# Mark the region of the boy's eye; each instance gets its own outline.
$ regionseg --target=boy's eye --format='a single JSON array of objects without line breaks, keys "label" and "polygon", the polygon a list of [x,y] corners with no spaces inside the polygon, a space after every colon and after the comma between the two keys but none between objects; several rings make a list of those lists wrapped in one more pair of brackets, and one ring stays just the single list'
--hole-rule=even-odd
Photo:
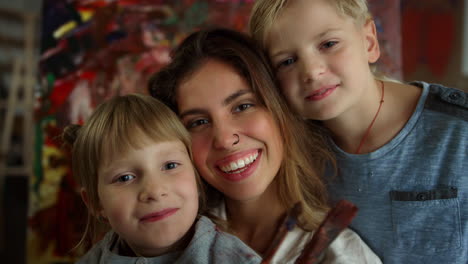
[{"label": "boy's eye", "polygon": [[249,108],[253,106],[253,104],[249,103],[243,103],[245,104],[241,104],[236,107],[235,107],[234,111],[236,112],[240,112],[244,111]]},{"label": "boy's eye", "polygon": [[187,127],[188,129],[197,127],[203,125],[208,124],[208,120],[206,119],[199,119],[192,121],[188,123]]},{"label": "boy's eye", "polygon": [[322,46],[323,48],[328,49],[334,46],[339,42],[336,41],[329,41],[325,42]]},{"label": "boy's eye", "polygon": [[175,162],[169,162],[164,165],[164,170],[171,170],[176,168],[181,164],[179,164]]},{"label": "boy's eye", "polygon": [[131,180],[135,178],[135,176],[130,174],[124,174],[126,175],[122,175],[117,178],[117,181],[120,182],[126,182]]}]

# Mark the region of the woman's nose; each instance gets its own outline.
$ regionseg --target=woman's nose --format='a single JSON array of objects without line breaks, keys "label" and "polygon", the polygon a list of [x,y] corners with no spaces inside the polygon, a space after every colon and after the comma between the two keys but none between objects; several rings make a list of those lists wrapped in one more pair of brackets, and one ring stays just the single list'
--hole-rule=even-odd
[{"label": "woman's nose", "polygon": [[227,149],[231,148],[237,144],[239,143],[240,139],[239,133],[236,132],[236,130],[226,124],[225,126],[214,126],[213,137],[213,144],[214,148],[219,149]]}]

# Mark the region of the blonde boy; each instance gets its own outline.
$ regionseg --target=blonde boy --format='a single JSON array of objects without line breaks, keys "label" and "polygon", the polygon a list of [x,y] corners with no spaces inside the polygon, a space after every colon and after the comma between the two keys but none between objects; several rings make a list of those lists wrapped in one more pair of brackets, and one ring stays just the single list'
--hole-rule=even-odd
[{"label": "blonde boy", "polygon": [[439,85],[417,82],[409,84],[379,80],[373,74],[370,65],[378,60],[380,53],[376,30],[365,0],[258,0],[255,4],[251,17],[250,28],[251,33],[267,52],[284,96],[291,106],[304,118],[317,120],[330,131],[331,144],[337,154],[340,176],[329,182],[332,199],[346,198],[359,206],[360,211],[352,226],[385,263],[468,263],[468,196],[468,98],[467,93]]}]

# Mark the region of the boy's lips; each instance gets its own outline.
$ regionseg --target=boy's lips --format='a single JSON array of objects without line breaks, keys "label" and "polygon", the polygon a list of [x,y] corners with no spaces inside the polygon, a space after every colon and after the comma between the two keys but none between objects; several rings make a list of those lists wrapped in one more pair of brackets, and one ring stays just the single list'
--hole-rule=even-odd
[{"label": "boy's lips", "polygon": [[178,211],[180,209],[178,208],[168,208],[163,210],[151,213],[146,215],[141,218],[140,219],[141,222],[153,222],[161,220],[166,218],[172,215]]},{"label": "boy's lips", "polygon": [[323,86],[316,90],[311,93],[305,97],[306,100],[311,101],[317,101],[321,100],[325,98],[335,91],[335,89],[339,86],[337,85],[325,85],[327,86]]}]

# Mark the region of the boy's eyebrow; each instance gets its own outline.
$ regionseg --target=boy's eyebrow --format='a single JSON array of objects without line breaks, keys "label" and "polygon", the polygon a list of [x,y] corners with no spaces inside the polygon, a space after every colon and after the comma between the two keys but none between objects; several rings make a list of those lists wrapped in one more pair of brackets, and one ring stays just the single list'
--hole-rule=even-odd
[{"label": "boy's eyebrow", "polygon": [[[313,36],[313,39],[319,39],[323,38],[327,35],[331,33],[336,32],[342,31],[342,28],[338,27],[334,28],[327,28],[326,30],[315,36]],[[273,58],[281,55],[284,53],[288,53],[288,51],[283,49],[281,50],[274,50],[270,53],[272,54],[269,56]]]},{"label": "boy's eyebrow", "polygon": [[[227,106],[239,97],[246,94],[251,93],[252,93],[252,91],[245,89],[241,89],[237,91],[225,98],[222,103],[222,106]],[[179,118],[182,119],[186,116],[190,115],[194,115],[202,113],[206,113],[207,111],[201,108],[195,108],[183,112],[179,114]]]}]

